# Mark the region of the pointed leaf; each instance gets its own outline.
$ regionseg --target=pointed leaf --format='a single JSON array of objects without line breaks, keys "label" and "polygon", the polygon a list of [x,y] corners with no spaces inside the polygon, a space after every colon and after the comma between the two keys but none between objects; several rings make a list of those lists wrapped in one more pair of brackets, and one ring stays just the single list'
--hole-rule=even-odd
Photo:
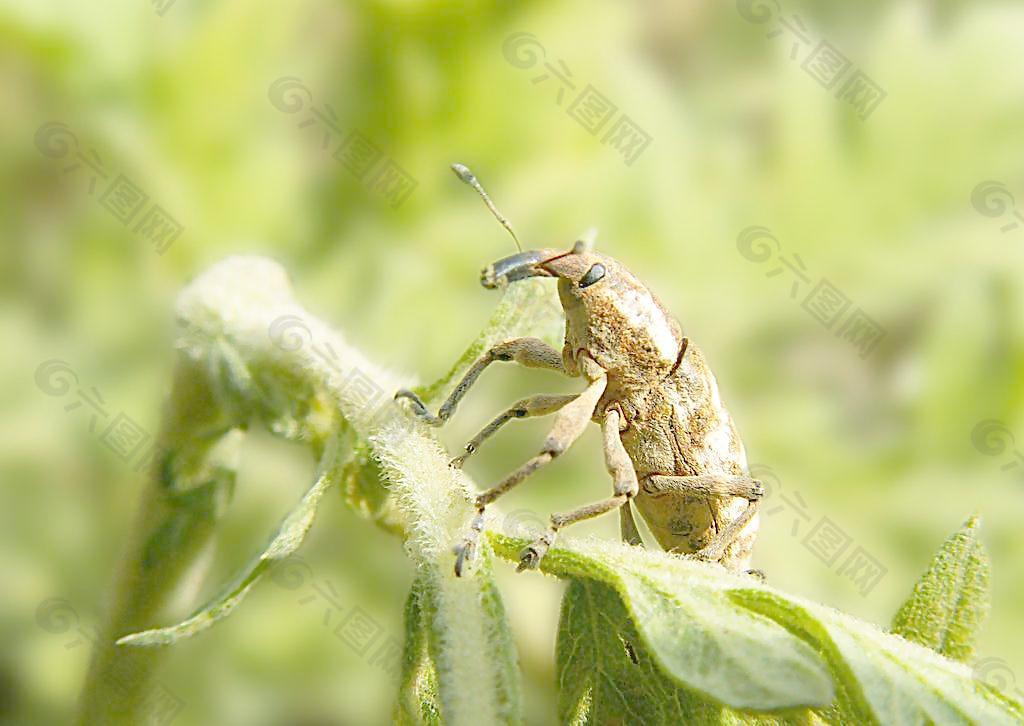
[{"label": "pointed leaf", "polygon": [[220,593],[187,619],[175,625],[143,631],[124,636],[117,641],[117,645],[144,646],[169,645],[203,631],[229,615],[244,598],[260,578],[275,564],[287,558],[298,549],[312,524],[316,511],[325,491],[338,479],[337,439],[334,439],[325,453],[318,478],[299,503],[285,518],[278,531],[261,554],[257,557]]},{"label": "pointed leaf", "polygon": [[731,597],[738,603],[772,618],[814,646],[827,661],[838,688],[837,707],[821,714],[828,720],[869,724],[971,723],[1000,724],[1020,723],[1023,713],[1019,705],[979,685],[968,667],[923,647],[822,605],[784,596],[767,588],[732,591]]},{"label": "pointed leaf", "polygon": [[[976,681],[967,666],[825,606],[789,596],[744,577],[739,577],[719,568],[663,553],[603,542],[566,540],[551,550],[541,564],[543,570],[561,577],[597,579],[615,589],[641,639],[666,676],[731,706],[759,710],[768,709],[772,698],[778,703],[799,691],[801,679],[806,682],[805,696],[791,699],[790,706],[808,703],[822,677],[835,682],[836,697],[831,709],[818,711],[818,716],[830,722],[878,724],[957,723],[1018,724],[1024,715],[1019,704]],[[525,542],[491,534],[497,553],[514,560]],[[766,619],[787,631],[784,637],[765,625]],[[825,661],[830,677],[817,672]],[[809,650],[815,659],[803,660]]]},{"label": "pointed leaf", "polygon": [[910,598],[903,604],[894,617],[892,631],[911,641],[932,649],[950,658],[963,662],[969,661],[973,653],[973,640],[989,609],[988,585],[989,577],[989,561],[983,545],[978,538],[978,518],[974,516],[969,519],[960,530],[948,538],[934,557],[928,569],[914,588]]},{"label": "pointed leaf", "polygon": [[425,617],[427,601],[437,594],[431,590],[425,578],[419,576],[413,584],[406,602],[405,615],[405,640],[398,698],[395,711],[395,723],[402,725],[410,724],[435,726],[442,723],[438,693],[436,669],[428,651],[429,627]]}]

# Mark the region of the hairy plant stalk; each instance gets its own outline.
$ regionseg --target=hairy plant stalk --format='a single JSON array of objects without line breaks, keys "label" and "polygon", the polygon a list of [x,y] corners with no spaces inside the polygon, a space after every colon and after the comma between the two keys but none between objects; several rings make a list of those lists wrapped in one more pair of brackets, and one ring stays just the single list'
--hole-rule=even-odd
[{"label": "hairy plant stalk", "polygon": [[474,513],[468,493],[471,483],[461,471],[448,467],[448,456],[439,444],[412,422],[400,421],[388,425],[371,439],[392,484],[392,492],[410,527],[406,547],[417,568],[422,587],[429,589],[434,606],[430,630],[430,650],[436,664],[446,724],[511,723],[517,719],[519,677],[512,644],[489,577],[454,577],[451,546],[465,530]]},{"label": "hairy plant stalk", "polygon": [[[480,604],[494,600],[495,592],[481,592],[488,582],[453,577],[448,548],[471,515],[468,477],[449,468],[443,451],[428,428],[409,418],[390,399],[391,392],[412,383],[382,370],[345,342],[342,336],[294,302],[285,272],[274,262],[257,258],[231,258],[211,268],[180,294],[177,313],[188,334],[165,412],[160,451],[125,553],[102,634],[103,646],[95,652],[82,698],[81,723],[141,723],[147,718],[146,701],[161,649],[124,646],[168,643],[206,628],[233,607],[245,593],[240,592],[212,614],[191,617],[188,628],[150,630],[185,581],[190,569],[214,535],[217,514],[232,492],[234,467],[221,456],[251,419],[262,419],[271,431],[306,444],[319,459],[328,440],[347,425],[359,440],[372,442],[373,453],[391,477],[398,512],[411,527],[406,549],[436,595],[437,616],[466,637],[432,639],[432,656],[445,663],[442,692],[446,721],[471,724],[487,713],[489,722],[507,721],[517,675],[496,671],[493,655],[493,626]],[[474,347],[507,334],[520,299],[498,309],[497,321]],[[293,539],[275,554],[265,552],[261,560],[282,559],[297,547],[312,519],[312,509]],[[127,687],[114,676],[127,661],[135,673]],[[261,565],[244,581],[246,591],[265,570]],[[337,462],[321,462],[325,472]],[[535,294],[525,285],[521,293]]]}]

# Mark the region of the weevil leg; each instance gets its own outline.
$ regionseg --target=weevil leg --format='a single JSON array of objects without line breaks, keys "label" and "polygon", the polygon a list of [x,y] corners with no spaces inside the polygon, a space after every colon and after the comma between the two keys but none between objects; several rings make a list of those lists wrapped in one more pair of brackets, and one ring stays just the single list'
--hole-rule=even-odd
[{"label": "weevil leg", "polygon": [[467,561],[472,560],[475,554],[476,546],[479,536],[484,527],[484,515],[483,510],[479,510],[471,523],[469,531],[458,544],[454,546],[453,552],[456,556],[456,560],[454,568],[456,576],[461,576],[464,564]]},{"label": "weevil leg", "polygon": [[563,514],[554,514],[551,518],[551,527],[520,553],[519,571],[536,568],[554,541],[560,529],[580,521],[592,518],[623,507],[639,492],[639,486],[636,472],[621,441],[620,430],[620,415],[616,409],[609,409],[606,413],[602,428],[606,467],[613,479],[613,497],[587,505]]},{"label": "weevil leg", "polygon": [[749,500],[747,506],[741,514],[714,537],[710,543],[695,553],[697,558],[717,563],[722,557],[726,547],[734,541],[742,529],[752,518],[759,508],[760,498]]},{"label": "weevil leg", "polygon": [[701,496],[727,496],[742,497],[752,501],[760,499],[764,494],[764,486],[759,480],[743,475],[707,475],[685,476],[652,475],[645,480],[643,487],[647,494],[656,494],[664,492],[680,492]]},{"label": "weevil leg", "polygon": [[626,503],[619,509],[620,517],[620,533],[623,541],[633,546],[643,546],[643,542],[636,524],[633,514],[631,505]]},{"label": "weevil leg", "polygon": [[576,398],[580,394],[562,395],[542,394],[523,399],[495,418],[465,445],[465,453],[451,460],[450,465],[456,468],[461,468],[467,458],[473,454],[485,440],[498,431],[504,424],[513,419],[542,416],[554,413]]},{"label": "weevil leg", "polygon": [[526,477],[564,452],[582,433],[593,415],[594,410],[606,386],[606,380],[603,376],[591,382],[587,389],[561,408],[556,415],[555,421],[545,441],[539,454],[533,457],[518,468],[497,485],[479,495],[476,500],[478,508],[484,507],[523,481]]},{"label": "weevil leg", "polygon": [[[566,450],[581,435],[590,419],[607,384],[603,374],[592,378],[588,388],[557,410],[555,421],[540,452],[503,479],[500,483],[482,493],[476,499],[477,517],[481,522],[486,506],[519,484],[540,467],[550,462]],[[455,575],[461,576],[463,564],[472,558],[481,529],[471,526],[470,531],[455,548],[456,560]]]},{"label": "weevil leg", "polygon": [[450,417],[468,390],[491,363],[498,361],[507,362],[512,361],[531,368],[541,368],[565,372],[561,353],[538,338],[522,337],[496,344],[475,361],[440,408],[437,415],[431,414],[421,399],[412,390],[400,389],[395,395],[395,399],[404,398],[409,399],[414,413],[431,426],[440,426]]},{"label": "weevil leg", "polygon": [[677,491],[706,496],[725,496],[742,497],[748,499],[748,504],[742,513],[715,536],[712,541],[693,555],[699,559],[716,562],[720,560],[726,548],[731,544],[757,511],[761,499],[764,495],[764,487],[760,481],[748,476],[730,475],[668,476],[654,475],[645,480],[644,491],[653,494],[669,491]]}]

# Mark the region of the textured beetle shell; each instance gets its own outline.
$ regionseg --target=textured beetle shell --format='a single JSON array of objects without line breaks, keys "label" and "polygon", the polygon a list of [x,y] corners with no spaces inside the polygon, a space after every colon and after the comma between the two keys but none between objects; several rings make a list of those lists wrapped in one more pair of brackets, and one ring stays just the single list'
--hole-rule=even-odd
[{"label": "textured beetle shell", "polygon": [[[668,551],[686,553],[695,552],[708,544],[717,532],[741,514],[747,506],[747,500],[739,497],[700,497],[672,492],[652,494],[645,487],[650,475],[748,474],[744,449],[731,418],[721,402],[716,381],[697,348],[689,345],[678,370],[657,389],[649,393],[644,410],[637,410],[622,436],[624,445],[637,471],[641,489],[634,501],[659,544]],[[759,524],[756,514],[724,552],[721,563],[732,569],[747,569]]]},{"label": "textured beetle shell", "polygon": [[[634,502],[661,546],[670,552],[693,553],[708,544],[714,536],[744,511],[748,501],[740,497],[706,497],[675,492],[655,493],[645,490],[651,475],[749,474],[743,445],[731,418],[720,398],[717,382],[698,348],[684,339],[680,325],[649,290],[633,274],[612,258],[594,253],[566,256],[560,270],[559,293],[566,316],[566,341],[563,353],[567,369],[572,370],[580,353],[585,350],[608,374],[607,388],[594,414],[599,422],[610,407],[619,408],[623,421],[622,441],[638,475],[640,490]],[[756,514],[726,549],[720,562],[731,569],[747,569],[759,524]],[[581,290],[571,282],[597,261],[607,268],[606,280]]]}]

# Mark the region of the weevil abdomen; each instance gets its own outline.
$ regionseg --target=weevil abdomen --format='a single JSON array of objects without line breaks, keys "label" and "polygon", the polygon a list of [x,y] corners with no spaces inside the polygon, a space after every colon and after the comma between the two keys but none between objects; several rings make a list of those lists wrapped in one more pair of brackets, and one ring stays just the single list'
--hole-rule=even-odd
[{"label": "weevil abdomen", "polygon": [[[659,489],[651,484],[653,475],[688,477],[707,475],[741,476],[747,474],[747,463],[742,443],[730,416],[720,400],[717,383],[698,348],[690,344],[680,365],[671,377],[620,407],[626,411],[626,428],[621,438],[638,474],[641,489],[634,501],[654,536],[665,550],[680,553],[694,553],[708,545],[718,532],[741,515],[747,507],[747,499],[736,496],[708,496],[693,492]],[[725,549],[719,562],[731,569],[748,569],[759,520],[755,515]]]}]

